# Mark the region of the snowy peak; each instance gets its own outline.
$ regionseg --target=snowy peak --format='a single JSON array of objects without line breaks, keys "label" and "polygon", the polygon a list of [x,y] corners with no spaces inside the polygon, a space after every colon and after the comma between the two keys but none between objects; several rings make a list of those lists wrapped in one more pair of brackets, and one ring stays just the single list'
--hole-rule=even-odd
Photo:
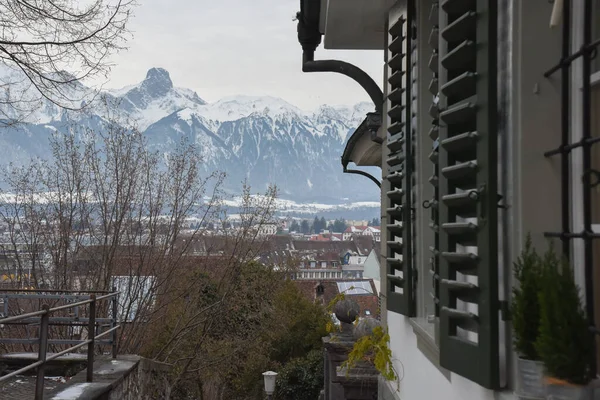
[{"label": "snowy peak", "polygon": [[149,93],[153,98],[164,96],[168,94],[171,89],[173,89],[173,83],[170,77],[169,72],[162,68],[151,68],[147,73],[145,80],[141,83],[141,88]]},{"label": "snowy peak", "polygon": [[235,121],[252,115],[263,116],[267,116],[277,120],[279,116],[298,117],[303,116],[303,111],[282,99],[269,96],[233,96],[224,98],[214,103],[205,105],[198,110],[206,120],[218,122]]}]

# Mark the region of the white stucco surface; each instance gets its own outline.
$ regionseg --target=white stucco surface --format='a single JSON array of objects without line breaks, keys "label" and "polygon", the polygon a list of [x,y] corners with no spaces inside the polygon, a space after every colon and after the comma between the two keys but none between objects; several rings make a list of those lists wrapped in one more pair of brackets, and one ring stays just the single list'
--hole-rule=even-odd
[{"label": "white stucco surface", "polygon": [[[451,372],[450,381],[429,361],[417,347],[417,339],[412,326],[407,318],[397,313],[388,312],[387,316],[388,326],[391,338],[390,345],[393,354],[394,364],[401,378],[400,389],[394,398],[404,400],[419,400],[430,399],[459,400],[511,400],[516,398],[511,394],[495,392],[484,388],[475,383]],[[392,383],[388,388],[396,388]]]}]

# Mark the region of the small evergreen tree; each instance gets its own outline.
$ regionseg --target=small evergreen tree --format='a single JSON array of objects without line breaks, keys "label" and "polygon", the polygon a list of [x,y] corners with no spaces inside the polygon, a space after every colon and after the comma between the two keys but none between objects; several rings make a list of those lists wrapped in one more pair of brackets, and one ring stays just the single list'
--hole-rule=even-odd
[{"label": "small evergreen tree", "polygon": [[519,258],[514,264],[514,274],[516,279],[519,283],[519,287],[513,288],[512,310],[512,322],[514,334],[514,342],[515,348],[521,357],[528,360],[539,360],[539,356],[534,345],[539,335],[540,313],[539,295],[541,284],[541,259],[533,247],[530,234],[528,234],[525,242],[525,246]]},{"label": "small evergreen tree", "polygon": [[301,224],[301,228],[300,229],[302,234],[307,234],[310,232],[310,228],[309,224],[307,220],[302,220]]},{"label": "small evergreen tree", "polygon": [[290,231],[295,232],[301,231],[300,230],[300,226],[296,220],[293,220],[290,227]]},{"label": "small evergreen tree", "polygon": [[543,259],[541,289],[539,293],[540,311],[541,316],[540,320],[539,335],[534,347],[545,365],[547,375],[559,379],[575,384],[587,384],[592,378],[590,371],[595,355],[593,348],[594,337],[589,328],[589,323],[582,306],[579,289],[574,280],[572,269],[568,263],[560,260],[551,245]]}]

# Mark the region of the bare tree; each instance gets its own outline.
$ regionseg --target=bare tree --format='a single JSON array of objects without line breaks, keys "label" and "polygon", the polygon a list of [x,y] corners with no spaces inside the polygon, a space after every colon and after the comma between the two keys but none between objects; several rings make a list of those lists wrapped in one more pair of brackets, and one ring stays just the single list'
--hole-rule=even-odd
[{"label": "bare tree", "polygon": [[[0,194],[0,223],[6,227],[3,247],[16,256],[17,276],[30,275],[32,287],[68,290],[119,290],[120,350],[129,353],[142,353],[156,360],[174,364],[173,374],[169,378],[170,387],[180,387],[190,375],[206,374],[206,370],[222,357],[234,357],[245,349],[244,341],[252,331],[259,329],[257,322],[270,308],[261,306],[263,293],[269,291],[270,280],[261,280],[262,270],[254,263],[264,248],[265,237],[261,233],[261,226],[273,222],[276,188],[269,188],[263,196],[252,195],[249,187],[244,186],[235,215],[227,215],[222,205],[221,185],[224,175],[217,172],[204,177],[200,172],[201,162],[193,145],[183,141],[168,155],[150,151],[142,134],[110,120],[101,131],[92,131],[74,126],[71,131],[55,134],[51,140],[53,156],[50,160],[35,160],[26,167],[12,167],[6,177],[10,189]],[[215,341],[228,329],[234,332],[227,349],[216,350]],[[248,311],[241,321],[235,314],[239,306]],[[222,228],[216,232],[206,230],[209,222]],[[169,321],[169,330],[162,329]]]},{"label": "bare tree", "polygon": [[65,109],[75,110],[80,109],[94,97],[94,93],[85,90],[80,81],[100,75],[106,76],[110,66],[108,56],[123,48],[127,34],[126,26],[132,10],[133,0],[95,0],[84,2],[73,0],[0,0],[0,63],[7,69],[0,80],[0,116],[3,124],[11,124],[25,118],[42,105],[44,100]]}]

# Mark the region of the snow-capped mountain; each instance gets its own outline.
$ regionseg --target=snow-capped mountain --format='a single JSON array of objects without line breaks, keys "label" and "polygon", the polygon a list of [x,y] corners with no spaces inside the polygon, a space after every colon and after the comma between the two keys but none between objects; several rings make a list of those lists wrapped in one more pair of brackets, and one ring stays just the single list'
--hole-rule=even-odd
[{"label": "snow-capped mountain", "polygon": [[[367,180],[355,175],[343,174],[340,159],[347,138],[374,107],[371,103],[360,103],[353,106],[336,106],[324,105],[310,111],[302,110],[280,98],[271,97],[243,96],[228,97],[209,104],[192,90],[175,87],[168,72],[161,68],[151,68],[142,82],[121,89],[104,91],[102,95],[103,104],[110,104],[145,133],[152,148],[168,154],[183,137],[195,144],[203,158],[206,172],[221,170],[228,173],[227,187],[233,191],[240,190],[240,181],[247,179],[253,188],[261,191],[271,182],[278,186],[282,197],[302,202],[310,201],[333,202],[343,199],[354,201],[380,200],[377,188]],[[0,167],[10,162],[25,164],[31,156],[43,157],[48,155],[48,137],[53,131],[63,129],[69,123],[85,124],[92,129],[104,116],[106,107],[100,107],[98,100],[79,113],[60,111],[49,102],[43,101],[42,107],[24,124],[17,128],[0,129],[0,143],[8,156],[0,160]]]}]

